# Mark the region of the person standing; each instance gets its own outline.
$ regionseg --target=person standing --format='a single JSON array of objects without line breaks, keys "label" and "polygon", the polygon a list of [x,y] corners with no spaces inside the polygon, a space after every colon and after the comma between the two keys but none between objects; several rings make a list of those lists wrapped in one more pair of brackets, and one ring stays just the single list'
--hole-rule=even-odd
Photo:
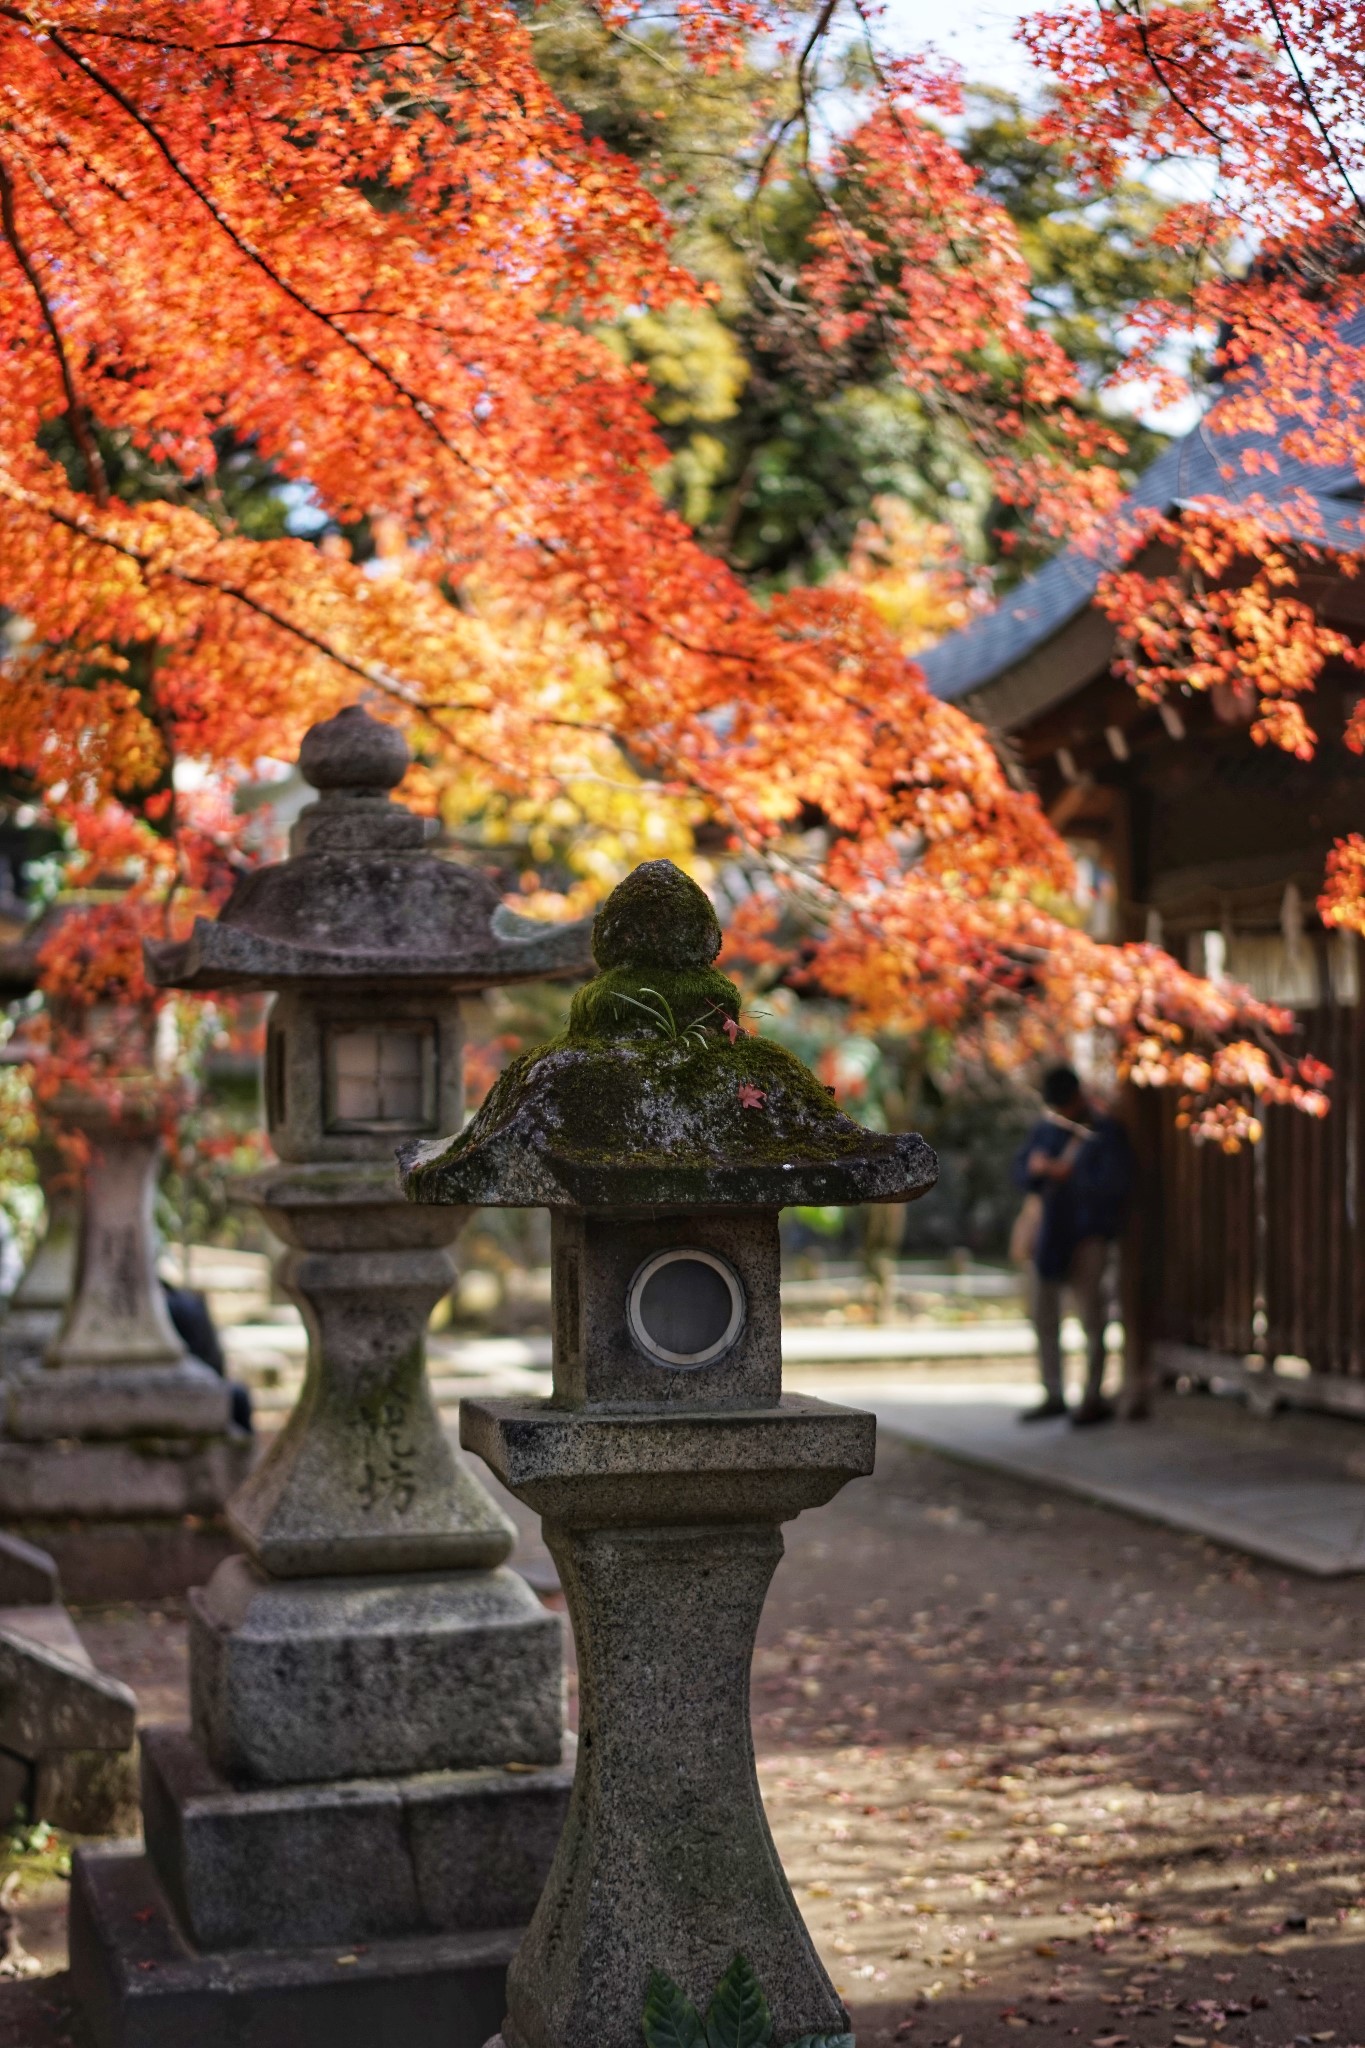
[{"label": "person standing", "polygon": [[1087,1374],[1083,1398],[1070,1419],[1079,1427],[1110,1420],[1115,1410],[1102,1393],[1107,1315],[1105,1276],[1109,1250],[1123,1228],[1133,1177],[1132,1151],[1124,1126],[1089,1101],[1073,1068],[1058,1064],[1045,1073],[1042,1085],[1044,1112],[1016,1156],[1015,1179],[1027,1196],[1021,1220],[1029,1236],[1030,1308],[1037,1339],[1043,1399],[1019,1417],[1027,1423],[1067,1415],[1061,1348],[1062,1297],[1068,1288],[1076,1298],[1087,1341]]}]

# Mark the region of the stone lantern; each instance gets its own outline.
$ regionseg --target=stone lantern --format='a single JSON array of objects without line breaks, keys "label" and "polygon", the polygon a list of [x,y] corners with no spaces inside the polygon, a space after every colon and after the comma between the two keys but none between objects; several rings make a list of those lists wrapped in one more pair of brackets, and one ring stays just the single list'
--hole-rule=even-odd
[{"label": "stone lantern", "polygon": [[[70,1082],[45,1106],[52,1166],[62,1134],[79,1135],[85,1145],[73,1273],[61,1203],[50,1205],[47,1237],[16,1298],[14,1348],[0,1453],[0,1517],[43,1541],[57,1558],[69,1591],[82,1598],[132,1597],[184,1590],[196,1573],[223,1553],[221,1538],[196,1526],[197,1518],[215,1519],[250,1463],[251,1439],[230,1422],[230,1391],[221,1376],[188,1354],[170,1318],[158,1277],[153,1208],[161,1142],[151,1019],[134,1009],[93,1010],[81,1028],[116,1044],[125,1073],[116,1098]],[[71,1296],[61,1309],[52,1298],[71,1272]]]},{"label": "stone lantern", "polygon": [[552,1210],[553,1393],[547,1401],[465,1401],[460,1434],[517,1496],[538,1511],[570,1605],[581,1675],[578,1765],[570,1813],[545,1892],[509,1975],[505,2048],[637,2048],[648,1976],[662,1969],[701,2010],[736,1951],[746,1954],[767,1993],[779,2042],[845,2030],[848,2019],[805,1931],[766,1826],[756,1780],[748,1713],[748,1670],[765,1592],[782,1549],[780,1525],[873,1469],[873,1416],[781,1391],[778,1212],[784,1205],[908,1201],[931,1188],[937,1163],[919,1136],[871,1134],[845,1118],[810,1071],[782,1047],[738,1030],[738,990],[712,967],[721,936],[707,898],[669,862],[638,867],[609,898],[593,928],[599,975],[576,994],[565,1036],[510,1066],[468,1128],[451,1143],[416,1145],[404,1153],[406,1192],[419,1203],[544,1204]]},{"label": "stone lantern", "polygon": [[314,2048],[344,2040],[442,2039],[448,2048],[477,2048],[498,2017],[504,1967],[541,1888],[566,1807],[560,1622],[506,1564],[515,1530],[448,1443],[424,1374],[427,1317],[456,1279],[449,1249],[469,1210],[415,1210],[402,1199],[392,1155],[399,1140],[461,1127],[461,994],[585,967],[587,930],[508,916],[490,879],[429,850],[430,824],[390,799],[410,760],[402,737],[355,706],[307,733],[299,765],[318,796],[292,827],[289,858],[241,880],[217,921],[199,921],[187,942],[149,950],[156,978],[184,989],[274,990],[265,1057],[265,1121],[278,1161],[243,1190],[288,1247],[279,1275],[302,1311],[310,1339],[306,1382],[286,1427],[227,1510],[241,1548],[191,1600],[191,1728],[143,1732],[145,1856],[82,1857],[73,1893],[72,1965],[92,2016],[116,2010],[129,2048],[171,2023],[167,1974],[138,1971],[153,1936],[175,1949],[194,2039]]}]

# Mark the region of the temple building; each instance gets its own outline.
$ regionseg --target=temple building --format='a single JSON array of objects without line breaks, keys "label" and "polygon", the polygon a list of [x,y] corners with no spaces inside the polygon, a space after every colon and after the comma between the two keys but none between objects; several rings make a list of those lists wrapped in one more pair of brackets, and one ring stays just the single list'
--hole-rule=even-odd
[{"label": "temple building", "polygon": [[[1230,1157],[1177,1131],[1175,1091],[1129,1091],[1128,1108],[1141,1161],[1140,1192],[1124,1254],[1124,1308],[1137,1375],[1243,1380],[1261,1396],[1365,1412],[1365,1155],[1360,1142],[1365,1063],[1356,938],[1324,928],[1315,909],[1331,842],[1365,823],[1365,764],[1341,736],[1365,679],[1342,661],[1326,666],[1306,707],[1318,743],[1307,762],[1252,739],[1255,696],[1221,688],[1147,703],[1115,673],[1116,631],[1094,600],[1113,555],[1070,547],[1007,594],[998,607],[918,657],[932,689],[986,725],[1013,777],[1029,783],[1077,855],[1097,938],[1156,941],[1193,970],[1231,978],[1298,1013],[1296,1050],[1315,1053],[1334,1068],[1333,1111],[1324,1122],[1272,1107],[1262,1145]],[[1242,442],[1201,425],[1162,452],[1124,508],[1173,514],[1189,504],[1251,493],[1290,551],[1316,519],[1319,541],[1347,560],[1365,555],[1361,484],[1352,469],[1305,465],[1276,447],[1277,473],[1247,479],[1236,466]],[[1365,639],[1365,579],[1301,555],[1297,595],[1353,640]],[[1136,565],[1154,574],[1169,564],[1152,545]]]}]

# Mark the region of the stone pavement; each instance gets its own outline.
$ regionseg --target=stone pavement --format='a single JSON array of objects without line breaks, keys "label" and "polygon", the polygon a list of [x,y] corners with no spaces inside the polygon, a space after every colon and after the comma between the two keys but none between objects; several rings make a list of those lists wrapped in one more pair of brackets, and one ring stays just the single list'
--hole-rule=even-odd
[{"label": "stone pavement", "polygon": [[1162,1396],[1152,1421],[1076,1431],[1066,1421],[1020,1426],[1017,1413],[1038,1397],[1033,1380],[977,1381],[806,1372],[793,1375],[793,1385],[829,1393],[837,1379],[838,1398],[875,1409],[881,1429],[907,1441],[1010,1476],[1119,1508],[1152,1521],[1193,1532],[1257,1557],[1322,1578],[1365,1572],[1365,1431],[1351,1420],[1301,1413],[1253,1417],[1239,1401],[1200,1394]]}]

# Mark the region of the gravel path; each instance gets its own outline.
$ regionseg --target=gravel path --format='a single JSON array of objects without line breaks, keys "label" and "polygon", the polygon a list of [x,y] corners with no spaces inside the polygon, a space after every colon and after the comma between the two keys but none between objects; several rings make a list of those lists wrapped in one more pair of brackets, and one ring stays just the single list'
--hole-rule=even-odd
[{"label": "gravel path", "polygon": [[[862,2048],[997,2048],[1025,2037],[1104,2048],[1293,2048],[1365,2045],[1365,1582],[1294,1580],[1203,1543],[888,1442],[875,1476],[793,1527],[766,1612],[753,1684],[760,1773],[776,1837],[804,1914],[854,2014]],[[157,1610],[107,1609],[80,1617],[93,1655],[137,1688],[152,1719],[183,1715],[184,1618],[170,1602]],[[81,2038],[63,2009],[63,1978],[0,1981],[0,2048],[55,2048]],[[22,1945],[51,1973],[62,1967],[62,1887],[46,1859],[28,1862],[12,1905]]]},{"label": "gravel path", "polygon": [[764,1794],[798,1902],[855,2016],[861,2043],[995,2048],[1035,2029],[1051,2039],[1137,2048],[1365,2042],[1365,1741],[1360,1704],[1365,1673],[1365,1583],[1292,1580],[1202,1542],[887,1443],[875,1477],[795,1527],[768,1606],[755,1670],[754,1717]]}]

